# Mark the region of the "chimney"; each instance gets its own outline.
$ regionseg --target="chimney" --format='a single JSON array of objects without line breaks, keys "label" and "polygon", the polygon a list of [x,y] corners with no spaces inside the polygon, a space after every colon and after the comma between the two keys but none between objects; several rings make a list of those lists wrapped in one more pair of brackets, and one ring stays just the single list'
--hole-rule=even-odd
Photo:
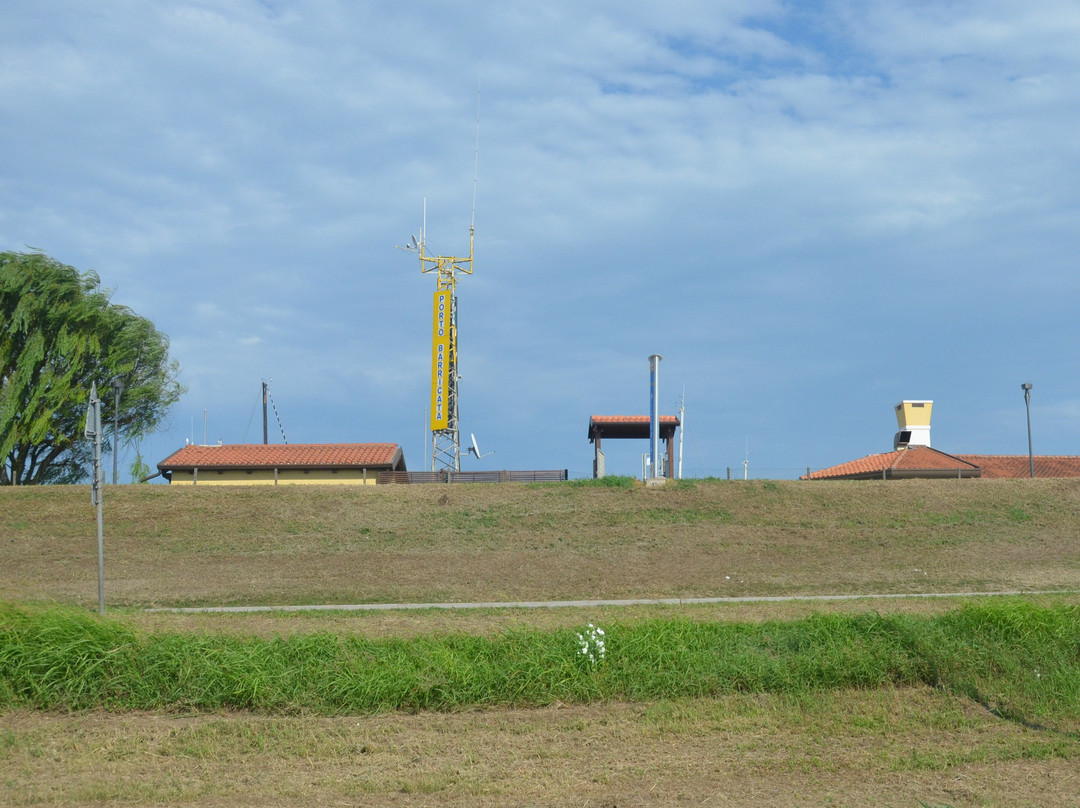
[{"label": "chimney", "polygon": [[929,400],[906,400],[896,405],[895,410],[899,429],[894,438],[894,449],[922,446],[931,447],[930,433],[931,415],[933,402]]}]

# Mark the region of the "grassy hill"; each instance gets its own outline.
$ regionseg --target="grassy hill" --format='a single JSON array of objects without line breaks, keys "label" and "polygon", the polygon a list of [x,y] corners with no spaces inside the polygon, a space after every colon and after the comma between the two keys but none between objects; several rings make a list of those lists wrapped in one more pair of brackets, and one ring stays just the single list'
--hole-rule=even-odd
[{"label": "grassy hill", "polygon": [[[105,493],[107,619],[97,618],[96,526],[86,487],[0,489],[0,705],[0,786],[6,804],[411,805],[738,805],[1073,806],[1080,800],[1078,596],[734,603],[613,609],[333,612],[200,615],[144,612],[143,607],[224,604],[313,604],[1070,590],[1080,590],[1080,480],[928,481],[837,483],[689,481],[654,490],[619,479],[607,484],[279,488],[109,487]],[[578,654],[588,620],[606,628],[607,655],[595,662]]]},{"label": "grassy hill", "polygon": [[[106,579],[109,606],[158,606],[641,598],[1069,589],[1080,587],[1080,480],[830,482],[756,481],[690,481],[649,489],[622,479],[612,486],[587,483],[356,487],[214,487],[116,486],[105,490]],[[86,487],[0,488],[0,600],[49,600],[89,606],[96,605],[96,526]]]}]

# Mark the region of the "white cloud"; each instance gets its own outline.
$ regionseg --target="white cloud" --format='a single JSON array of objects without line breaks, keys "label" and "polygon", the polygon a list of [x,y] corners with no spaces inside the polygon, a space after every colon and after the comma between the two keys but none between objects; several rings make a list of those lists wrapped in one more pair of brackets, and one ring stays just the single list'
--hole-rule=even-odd
[{"label": "white cloud", "polygon": [[[240,435],[259,378],[273,375],[299,434],[345,434],[362,416],[385,425],[387,440],[413,433],[425,405],[431,279],[395,247],[417,231],[426,198],[429,246],[442,253],[466,251],[472,205],[477,89],[481,97],[475,276],[461,281],[463,414],[492,412],[505,421],[498,462],[527,466],[558,453],[588,456],[579,414],[605,406],[641,410],[645,356],[657,349],[696,394],[698,440],[707,454],[742,453],[738,432],[771,430],[779,466],[803,439],[802,402],[845,389],[854,424],[888,390],[919,386],[970,411],[955,429],[989,437],[987,396],[1022,370],[1061,380],[1060,400],[1077,398],[1064,360],[1078,348],[1068,324],[1080,287],[1072,262],[1076,249],[1077,12],[1068,4],[826,3],[810,7],[772,2],[641,4],[483,3],[465,8],[410,3],[107,2],[79,9],[15,2],[0,36],[0,249],[43,248],[65,262],[95,270],[170,335],[191,391],[183,407],[229,412]],[[878,448],[840,424],[822,465]],[[550,427],[542,437],[515,427],[515,412],[527,412]],[[929,358],[910,363],[897,344],[926,345]],[[1024,321],[1059,325],[1049,346]],[[1076,440],[1065,414],[1054,428],[1062,443]]]}]

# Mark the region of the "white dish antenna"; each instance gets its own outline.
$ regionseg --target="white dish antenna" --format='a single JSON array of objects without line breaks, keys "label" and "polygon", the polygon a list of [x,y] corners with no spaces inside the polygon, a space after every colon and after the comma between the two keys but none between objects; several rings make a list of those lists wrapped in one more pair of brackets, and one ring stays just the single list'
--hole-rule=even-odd
[{"label": "white dish antenna", "polygon": [[467,451],[467,453],[474,455],[478,459],[494,454],[494,451],[486,454],[481,454],[474,434],[470,433],[471,444]]}]

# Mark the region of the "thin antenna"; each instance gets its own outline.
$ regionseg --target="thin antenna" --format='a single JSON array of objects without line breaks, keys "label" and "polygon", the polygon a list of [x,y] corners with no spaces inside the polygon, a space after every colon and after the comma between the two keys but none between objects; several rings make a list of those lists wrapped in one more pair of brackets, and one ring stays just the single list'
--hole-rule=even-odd
[{"label": "thin antenna", "polygon": [[472,212],[470,226],[470,234],[474,232],[477,194],[479,147],[480,102],[480,92],[478,86],[477,97],[476,136],[474,163],[474,173],[473,196]]},{"label": "thin antenna", "polygon": [[678,471],[677,478],[681,480],[683,476],[683,439],[685,428],[685,386],[684,384],[679,404],[679,448]]}]

